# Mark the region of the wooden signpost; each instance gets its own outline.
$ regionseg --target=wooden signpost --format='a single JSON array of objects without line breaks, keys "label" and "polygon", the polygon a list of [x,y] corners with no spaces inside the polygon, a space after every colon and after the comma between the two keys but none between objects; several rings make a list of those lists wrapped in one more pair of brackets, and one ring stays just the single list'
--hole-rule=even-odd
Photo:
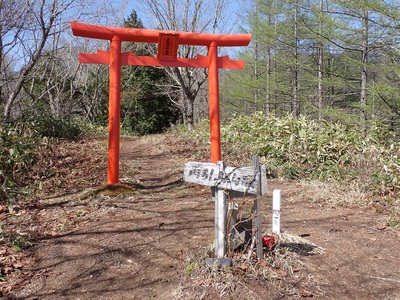
[{"label": "wooden signpost", "polygon": [[216,163],[190,162],[186,163],[184,169],[184,181],[212,187],[213,196],[215,201],[215,235],[214,239],[215,255],[218,258],[223,258],[226,253],[227,212],[227,205],[226,203],[227,195],[234,191],[236,195],[242,196],[251,195],[256,196],[253,208],[255,236],[254,236],[257,249],[257,255],[260,260],[263,254],[262,243],[261,216],[259,195],[266,193],[267,188],[265,168],[258,163],[258,157],[253,156],[253,167],[248,167],[238,168],[226,166],[222,161]]},{"label": "wooden signpost", "polygon": [[[240,168],[225,166],[221,161],[217,163],[191,162],[186,163],[184,169],[184,180],[187,182],[196,183],[202,185],[213,187],[217,187],[221,189],[240,192],[249,195],[256,195],[260,194],[259,187],[260,183],[259,172],[252,167],[246,167]],[[265,176],[265,168],[263,172]]]}]

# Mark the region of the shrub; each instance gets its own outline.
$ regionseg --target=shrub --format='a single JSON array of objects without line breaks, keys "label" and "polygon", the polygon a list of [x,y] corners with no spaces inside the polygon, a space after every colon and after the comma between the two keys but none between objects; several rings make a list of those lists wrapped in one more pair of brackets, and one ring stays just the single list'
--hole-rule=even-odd
[{"label": "shrub", "polygon": [[0,179],[2,184],[0,188],[0,198],[4,201],[9,201],[12,195],[15,199],[19,194],[23,193],[23,187],[20,183],[21,174],[25,172],[33,165],[36,160],[36,149],[41,145],[41,139],[35,131],[23,124],[18,124],[13,126],[8,126],[4,128],[0,128]]},{"label": "shrub", "polygon": [[52,115],[48,113],[43,113],[35,117],[35,120],[30,124],[34,129],[44,137],[56,138],[60,139],[73,140],[77,139],[81,135],[82,131],[80,127],[76,122],[69,120],[61,118],[57,118]]},{"label": "shrub", "polygon": [[399,143],[395,141],[394,136],[384,125],[373,119],[365,134],[358,126],[336,122],[310,120],[305,117],[295,118],[291,115],[279,118],[266,116],[260,112],[249,116],[236,116],[226,125],[221,128],[223,145],[234,146],[242,152],[246,149],[249,154],[256,154],[261,156],[270,176],[280,176],[292,179],[300,178],[325,180],[334,179],[339,181],[366,180],[366,184],[375,189],[392,190],[400,190],[400,168]]}]

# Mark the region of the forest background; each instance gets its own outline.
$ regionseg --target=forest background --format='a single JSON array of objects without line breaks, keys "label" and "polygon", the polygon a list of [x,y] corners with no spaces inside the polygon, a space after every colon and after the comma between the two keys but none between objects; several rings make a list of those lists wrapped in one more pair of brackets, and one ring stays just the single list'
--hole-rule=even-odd
[{"label": "forest background", "polygon": [[[386,194],[397,193],[400,187],[399,121],[400,109],[400,47],[399,32],[400,24],[399,1],[362,0],[342,1],[267,0],[240,2],[221,0],[152,0],[115,2],[84,0],[63,0],[41,1],[0,0],[0,108],[2,116],[0,131],[1,199],[11,203],[26,195],[27,182],[21,175],[35,163],[39,147],[48,147],[52,138],[74,139],[107,126],[108,110],[108,66],[78,64],[78,53],[93,53],[98,49],[107,50],[108,42],[73,37],[68,22],[72,21],[111,26],[211,33],[252,33],[251,46],[241,49],[220,49],[220,55],[230,54],[231,58],[246,60],[245,70],[220,71],[221,110],[224,123],[223,138],[226,145],[241,144],[262,157],[269,167],[269,175],[293,178],[312,178],[351,181],[357,179],[370,189]],[[208,115],[207,70],[201,69],[124,66],[122,71],[121,104],[121,128],[125,134],[143,135],[159,133],[179,124],[187,128],[206,126]],[[156,45],[124,43],[122,49],[140,55],[155,55]],[[178,57],[194,58],[197,54],[208,55],[205,48],[181,45],[178,51]]]}]

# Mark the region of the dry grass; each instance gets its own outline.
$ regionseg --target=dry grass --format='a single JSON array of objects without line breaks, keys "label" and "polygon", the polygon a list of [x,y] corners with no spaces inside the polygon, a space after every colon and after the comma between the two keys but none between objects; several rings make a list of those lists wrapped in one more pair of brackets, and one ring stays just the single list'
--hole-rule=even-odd
[{"label": "dry grass", "polygon": [[[305,181],[306,180],[296,182],[300,187],[295,195],[290,197],[308,198],[311,204],[315,204],[330,208],[345,207],[351,208],[362,207],[372,207],[376,212],[381,213],[386,217],[386,225],[395,229],[400,229],[400,199],[398,196],[390,194],[386,195],[376,194],[370,191],[360,183],[355,182],[348,185],[341,183],[335,182]],[[308,195],[313,195],[311,199]]]},{"label": "dry grass", "polygon": [[[212,256],[212,246],[197,253],[187,258],[183,267],[186,273],[181,275],[181,284],[176,293],[176,299],[205,299],[216,298],[239,299],[265,299],[289,296],[294,299],[303,297],[295,284],[299,281],[301,271],[303,267],[301,260],[302,256],[318,255],[323,253],[324,249],[299,236],[288,233],[283,233],[276,237],[276,243],[272,249],[264,248],[264,256],[262,260],[258,261],[255,252],[251,250],[250,257],[248,248],[240,252],[229,253],[229,257],[233,260],[233,267],[222,270],[211,269],[205,262],[206,258]],[[260,294],[258,291],[262,289],[265,294],[265,287],[270,291],[270,295]]]},{"label": "dry grass", "polygon": [[302,186],[297,197],[301,197],[312,194],[314,196],[310,199],[313,204],[319,204],[326,205],[330,207],[350,207],[359,206],[367,204],[371,204],[371,195],[358,183],[354,183],[347,185],[332,181],[327,182],[303,180],[295,183]]}]

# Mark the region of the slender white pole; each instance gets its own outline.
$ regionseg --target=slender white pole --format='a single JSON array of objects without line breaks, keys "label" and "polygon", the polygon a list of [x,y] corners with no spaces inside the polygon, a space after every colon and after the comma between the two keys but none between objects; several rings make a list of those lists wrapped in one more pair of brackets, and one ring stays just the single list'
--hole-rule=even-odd
[{"label": "slender white pole", "polygon": [[272,225],[273,225],[272,229],[273,233],[275,233],[280,234],[281,230],[281,190],[274,190],[273,193],[273,210]]}]

